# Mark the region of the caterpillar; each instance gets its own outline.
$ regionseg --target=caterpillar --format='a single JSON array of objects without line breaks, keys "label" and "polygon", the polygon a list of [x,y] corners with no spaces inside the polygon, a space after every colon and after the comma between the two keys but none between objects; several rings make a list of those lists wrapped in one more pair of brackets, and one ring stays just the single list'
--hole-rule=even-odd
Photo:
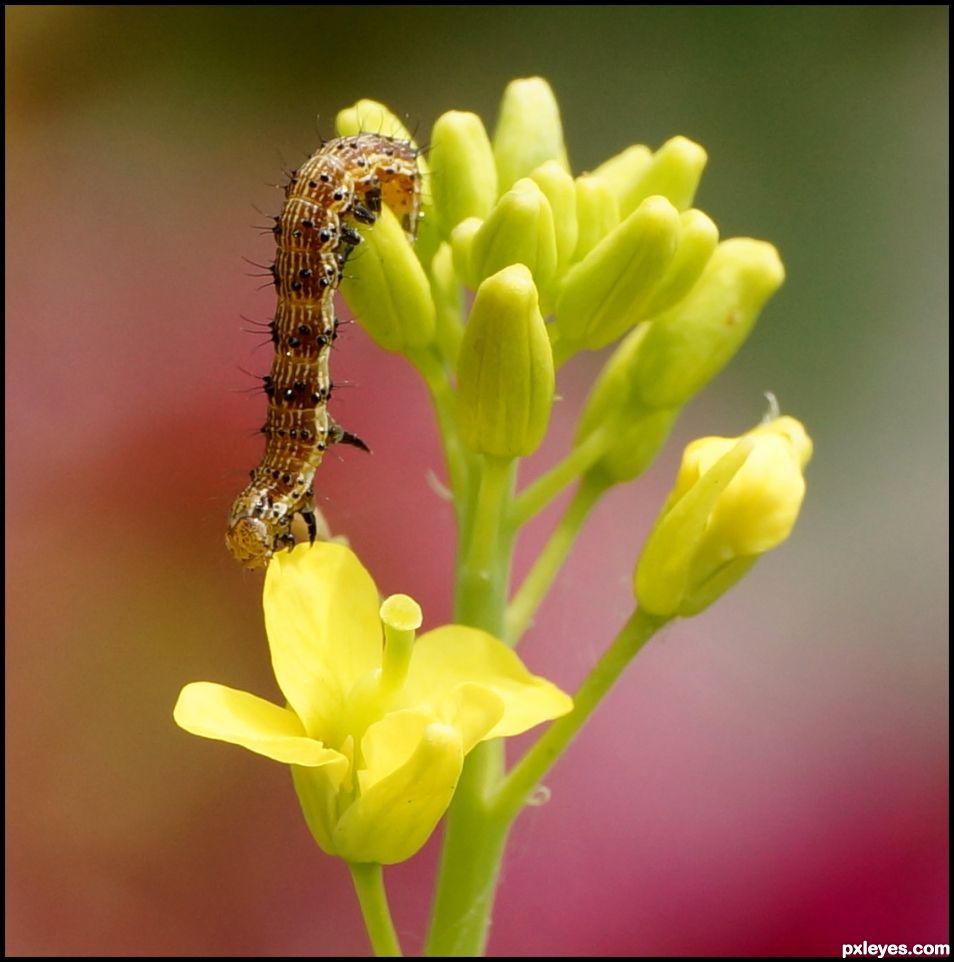
[{"label": "caterpillar", "polygon": [[327,141],[289,178],[281,213],[273,219],[277,250],[272,272],[278,297],[275,315],[269,326],[275,353],[269,374],[262,379],[269,409],[262,431],[266,440],[265,454],[234,503],[229,516],[226,544],[235,559],[248,568],[263,568],[274,552],[294,544],[291,526],[296,513],[304,519],[312,542],[317,532],[312,486],[315,473],[329,443],[348,443],[367,450],[365,443],[336,423],[326,410],[333,391],[328,358],[338,329],[333,300],[348,257],[361,240],[357,224],[373,225],[383,202],[395,212],[412,241],[420,214],[420,177],[414,143],[369,132]]}]

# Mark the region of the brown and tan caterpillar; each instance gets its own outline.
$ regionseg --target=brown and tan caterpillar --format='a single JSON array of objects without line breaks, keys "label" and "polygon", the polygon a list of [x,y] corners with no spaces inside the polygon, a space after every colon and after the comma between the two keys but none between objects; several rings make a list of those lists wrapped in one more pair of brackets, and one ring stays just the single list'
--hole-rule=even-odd
[{"label": "brown and tan caterpillar", "polygon": [[347,258],[361,239],[355,224],[373,224],[383,202],[394,211],[413,240],[420,211],[420,180],[416,147],[410,142],[367,132],[326,142],[290,177],[281,214],[275,218],[276,256],[272,271],[277,292],[277,309],[269,326],[275,351],[270,373],[263,380],[269,411],[262,431],[266,439],[265,455],[231,509],[225,543],[237,561],[249,568],[264,567],[274,552],[295,543],[290,524],[297,513],[306,521],[311,541],[317,535],[312,482],[328,443],[349,443],[367,449],[362,441],[336,423],[326,411],[332,390],[328,358],[338,325],[333,302]]}]

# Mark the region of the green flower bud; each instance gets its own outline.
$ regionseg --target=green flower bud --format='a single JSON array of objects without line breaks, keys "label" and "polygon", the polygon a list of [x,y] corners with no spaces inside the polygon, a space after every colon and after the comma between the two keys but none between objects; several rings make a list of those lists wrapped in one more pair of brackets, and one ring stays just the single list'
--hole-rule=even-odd
[{"label": "green flower bud", "polygon": [[578,231],[575,182],[570,174],[557,162],[551,160],[537,168],[531,175],[531,179],[538,185],[546,197],[552,210],[555,232],[557,255],[557,270],[561,271],[570,263],[578,242]]},{"label": "green flower bud", "polygon": [[642,172],[638,179],[632,182],[620,197],[621,214],[625,216],[648,196],[657,195],[665,196],[679,210],[690,208],[707,160],[707,153],[701,146],[682,136],[677,136],[668,141],[652,155],[652,159]]},{"label": "green flower bud", "polygon": [[805,493],[804,468],[811,456],[812,444],[800,422],[785,416],[761,425],[740,438],[702,438],[687,446],[676,483],[645,546],[635,571],[634,589],[641,608],[661,617],[693,615],[704,609],[744,575],[760,555],[784,542],[795,524]]},{"label": "green flower bud", "polygon": [[631,202],[631,195],[635,196],[635,191],[642,177],[651,164],[653,156],[652,152],[646,145],[632,145],[606,161],[594,170],[592,175],[604,184],[616,199],[621,217],[627,215],[638,205]]},{"label": "green flower bud", "polygon": [[476,452],[503,458],[526,456],[535,450],[546,433],[555,387],[554,367],[549,339],[538,304],[538,294],[530,271],[523,264],[513,264],[486,279],[478,289],[461,347],[458,369],[459,421],[463,443]]},{"label": "green flower bud", "polygon": [[429,201],[422,198],[422,209],[418,220],[416,237],[413,247],[415,253],[422,265],[429,264],[443,240]]},{"label": "green flower bud", "polygon": [[452,365],[456,366],[463,332],[460,320],[463,316],[463,294],[455,269],[452,251],[449,244],[443,242],[432,260],[430,274],[432,295],[436,309],[436,338],[442,354]]},{"label": "green flower bud", "polygon": [[518,180],[549,160],[555,160],[568,171],[569,167],[558,106],[552,90],[547,82],[540,77],[511,81],[504,93],[493,138],[493,146],[500,191],[506,190]]},{"label": "green flower bud", "polygon": [[358,101],[350,107],[340,110],[336,116],[335,127],[339,136],[353,136],[371,130],[386,136],[410,140],[410,135],[401,121],[384,105],[377,101],[366,98]]},{"label": "green flower bud", "polygon": [[577,245],[572,258],[573,263],[581,260],[620,222],[619,205],[609,187],[602,179],[594,175],[582,175],[575,180],[577,210],[578,236]]},{"label": "green flower bud", "polygon": [[599,473],[604,481],[614,484],[628,482],[640,476],[647,470],[663,447],[679,414],[679,409],[662,409],[623,419],[615,433],[613,443],[602,458],[590,471]]},{"label": "green flower bud", "polygon": [[610,446],[589,473],[600,476],[603,481],[614,484],[634,479],[646,470],[664,444],[679,413],[678,409],[651,410],[642,405],[635,396],[632,383],[632,370],[641,342],[649,331],[649,325],[640,325],[623,340],[604,367],[586,403],[575,433],[575,445],[581,444],[595,431],[609,427],[613,439]]},{"label": "green flower bud", "polygon": [[437,173],[432,179],[431,188],[438,225],[443,236],[448,237],[455,226],[468,217],[487,218],[497,198],[497,175],[492,148],[482,121],[476,114],[459,111],[449,111],[437,119],[432,132],[430,159]]},{"label": "green flower bud", "polygon": [[426,275],[395,215],[385,205],[374,224],[363,228],[360,256],[360,280],[344,279],[341,290],[356,317],[375,342],[385,349],[409,354],[425,347],[433,341],[435,330],[435,307]]},{"label": "green flower bud", "polygon": [[745,238],[736,238],[722,242],[711,256],[700,278],[686,297],[653,320],[641,345],[631,375],[640,400],[648,408],[680,407],[723,368],[748,336],[764,304],[783,282],[784,270],[776,250],[770,243]]},{"label": "green flower bud", "polygon": [[480,280],[474,268],[472,254],[474,238],[484,222],[480,218],[470,217],[458,224],[451,233],[450,241],[455,269],[458,275],[469,288],[476,289]]},{"label": "green flower bud", "polygon": [[556,272],[557,251],[553,212],[545,195],[533,180],[523,178],[501,197],[488,218],[476,233],[472,241],[470,266],[477,279],[482,280],[512,264],[524,264],[530,269],[538,286],[542,288],[549,284]]},{"label": "green flower bud", "polygon": [[682,299],[697,281],[718,244],[718,228],[708,216],[695,208],[681,213],[678,247],[671,263],[645,311],[646,317],[653,317]]},{"label": "green flower bud", "polygon": [[642,341],[648,332],[650,325],[641,325],[626,336],[616,348],[602,369],[587,399],[577,425],[574,444],[580,444],[591,434],[605,424],[618,421],[626,410],[637,404],[638,409],[634,414],[642,416],[647,410],[634,395],[632,380],[632,370]]},{"label": "green flower bud", "polygon": [[550,330],[558,345],[558,352],[563,358],[579,350],[596,350],[617,339],[641,319],[675,253],[680,225],[678,212],[664,197],[653,197],[648,199],[606,237],[580,262],[568,272],[557,299],[555,321]]}]

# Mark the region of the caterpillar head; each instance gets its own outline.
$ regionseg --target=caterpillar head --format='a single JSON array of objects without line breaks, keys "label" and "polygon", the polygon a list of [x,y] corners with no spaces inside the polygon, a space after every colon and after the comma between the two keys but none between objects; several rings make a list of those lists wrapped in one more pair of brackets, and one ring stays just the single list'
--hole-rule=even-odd
[{"label": "caterpillar head", "polygon": [[244,566],[250,569],[259,569],[266,566],[272,554],[275,541],[275,535],[266,522],[258,518],[248,517],[239,517],[229,528],[226,535],[226,544],[235,559]]}]

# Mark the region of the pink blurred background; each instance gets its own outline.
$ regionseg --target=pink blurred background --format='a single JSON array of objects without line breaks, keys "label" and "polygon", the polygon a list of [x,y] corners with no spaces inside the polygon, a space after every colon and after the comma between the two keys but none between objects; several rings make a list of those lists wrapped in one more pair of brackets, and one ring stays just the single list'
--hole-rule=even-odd
[{"label": "pink blurred background", "polygon": [[[270,183],[316,145],[315,114],[328,134],[335,111],[364,95],[383,99],[426,131],[445,108],[476,109],[489,124],[509,78],[542,73],[560,96],[573,167],[582,171],[631,142],[687,133],[711,152],[699,202],[729,234],[764,236],[779,245],[790,277],[733,366],[689,407],[671,447],[638,487],[616,491],[601,505],[521,651],[531,667],[572,689],[628,614],[630,568],[674,473],[682,443],[703,433],[739,433],[760,418],[770,388],[816,439],[805,512],[791,540],[709,613],[670,628],[644,651],[548,782],[552,800],[521,817],[506,861],[490,949],[492,955],[838,954],[844,942],[948,942],[947,10],[943,8],[411,7],[7,8],[7,712],[6,953],[16,955],[361,955],[368,950],[345,868],[313,847],[283,766],[178,731],[170,713],[181,684],[207,678],[277,698],[261,627],[260,577],[240,571],[223,548],[224,516],[260,451],[264,400],[248,374],[267,370],[269,351],[239,317],[268,318],[274,296],[242,258],[269,263],[270,242],[250,228],[281,203]],[[371,443],[373,456],[337,451],[321,468],[317,496],[334,530],[346,533],[384,591],[406,591],[421,600],[431,627],[449,619],[453,538],[450,512],[426,481],[442,465],[425,396],[406,362],[375,348],[356,325],[347,328],[335,354],[336,417]],[[420,947],[437,849],[433,841],[419,858],[388,873],[397,925],[411,952]],[[551,436],[526,476],[559,457],[601,357],[590,356],[563,372]],[[523,572],[556,516],[550,511],[521,544],[517,573]]]}]

